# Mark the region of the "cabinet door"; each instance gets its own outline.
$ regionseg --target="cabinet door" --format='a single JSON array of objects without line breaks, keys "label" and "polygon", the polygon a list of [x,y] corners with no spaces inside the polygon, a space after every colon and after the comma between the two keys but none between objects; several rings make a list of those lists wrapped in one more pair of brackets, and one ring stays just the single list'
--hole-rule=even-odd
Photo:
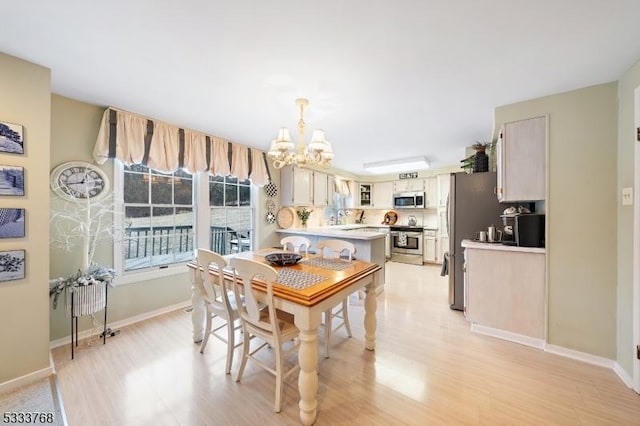
[{"label": "cabinet door", "polygon": [[324,173],[318,172],[313,172],[313,204],[316,206],[329,206],[328,193],[328,175]]},{"label": "cabinet door", "polygon": [[538,117],[530,119],[507,123],[504,125],[498,145],[498,184],[497,192],[499,201],[505,202],[545,200],[545,173],[546,117]]},{"label": "cabinet door", "polygon": [[449,192],[450,184],[450,179],[451,179],[449,174],[442,175],[438,175],[437,178],[438,202],[437,200],[438,207],[446,207]]},{"label": "cabinet door", "polygon": [[391,208],[393,195],[392,194],[392,182],[380,182],[372,185],[372,201],[371,206],[375,208]]},{"label": "cabinet door", "polygon": [[432,177],[424,180],[425,188],[426,200],[425,207],[432,208],[437,207],[437,199],[438,195],[437,184],[437,177]]},{"label": "cabinet door", "polygon": [[359,197],[359,207],[371,207],[372,199],[372,185],[368,184],[360,183],[358,187],[360,188],[358,193]]},{"label": "cabinet door", "polygon": [[335,176],[331,175],[327,175],[327,198],[328,206],[334,206],[335,202],[336,190],[336,181]]},{"label": "cabinet door", "polygon": [[424,243],[423,260],[426,262],[436,262],[436,237],[428,237],[424,236]]},{"label": "cabinet door", "polygon": [[294,167],[293,170],[293,180],[292,184],[293,190],[293,205],[298,206],[313,206],[313,171]]}]

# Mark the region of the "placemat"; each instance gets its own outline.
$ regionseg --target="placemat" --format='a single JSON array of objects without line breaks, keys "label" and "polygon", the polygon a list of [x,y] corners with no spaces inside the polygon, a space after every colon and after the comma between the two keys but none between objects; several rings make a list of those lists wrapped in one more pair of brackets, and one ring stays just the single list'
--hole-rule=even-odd
[{"label": "placemat", "polygon": [[288,268],[283,268],[278,271],[278,277],[276,281],[278,284],[297,289],[305,289],[327,279],[326,276],[319,275]]},{"label": "placemat", "polygon": [[350,262],[337,259],[327,258],[315,258],[311,259],[305,260],[298,262],[301,264],[328,269],[336,271],[340,271],[349,268],[353,266]]}]

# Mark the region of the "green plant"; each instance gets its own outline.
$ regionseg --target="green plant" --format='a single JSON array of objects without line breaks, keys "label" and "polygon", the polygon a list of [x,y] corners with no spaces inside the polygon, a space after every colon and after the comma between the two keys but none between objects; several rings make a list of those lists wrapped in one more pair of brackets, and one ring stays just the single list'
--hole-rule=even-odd
[{"label": "green plant", "polygon": [[299,217],[303,224],[306,224],[313,210],[308,210],[305,208],[301,209],[303,210],[298,210],[297,213],[298,217]]}]

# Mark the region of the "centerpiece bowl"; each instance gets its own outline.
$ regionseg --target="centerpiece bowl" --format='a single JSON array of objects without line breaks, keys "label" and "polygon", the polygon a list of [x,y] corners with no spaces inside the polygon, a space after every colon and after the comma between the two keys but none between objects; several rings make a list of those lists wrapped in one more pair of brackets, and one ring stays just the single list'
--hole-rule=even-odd
[{"label": "centerpiece bowl", "polygon": [[301,254],[290,252],[278,252],[274,253],[271,253],[265,256],[265,260],[273,265],[282,266],[288,266],[293,265],[300,261],[302,258]]}]

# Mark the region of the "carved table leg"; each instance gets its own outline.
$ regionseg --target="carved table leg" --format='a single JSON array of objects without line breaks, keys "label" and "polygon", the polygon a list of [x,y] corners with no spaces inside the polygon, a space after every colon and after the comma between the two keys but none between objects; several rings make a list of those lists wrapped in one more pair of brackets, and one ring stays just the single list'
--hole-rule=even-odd
[{"label": "carved table leg", "polygon": [[375,351],[375,337],[377,325],[376,316],[377,303],[376,296],[376,281],[375,279],[365,287],[365,293],[366,293],[364,306],[365,310],[364,324],[365,328],[365,346],[367,350]]},{"label": "carved table leg", "polygon": [[[317,372],[318,352],[317,323],[315,326],[307,324],[297,324],[304,321],[296,321],[296,325],[300,330],[299,337],[300,341],[300,345],[298,353],[298,358],[300,369],[298,380],[298,385],[300,396],[299,406],[300,410],[300,419],[304,425],[311,425],[315,422],[317,413],[317,400],[318,378]],[[319,317],[317,322],[319,324]]]},{"label": "carved table leg", "polygon": [[200,292],[195,283],[193,275],[192,276],[192,310],[191,314],[193,339],[194,343],[198,343],[202,341],[204,336],[204,325],[205,313],[204,300]]}]

